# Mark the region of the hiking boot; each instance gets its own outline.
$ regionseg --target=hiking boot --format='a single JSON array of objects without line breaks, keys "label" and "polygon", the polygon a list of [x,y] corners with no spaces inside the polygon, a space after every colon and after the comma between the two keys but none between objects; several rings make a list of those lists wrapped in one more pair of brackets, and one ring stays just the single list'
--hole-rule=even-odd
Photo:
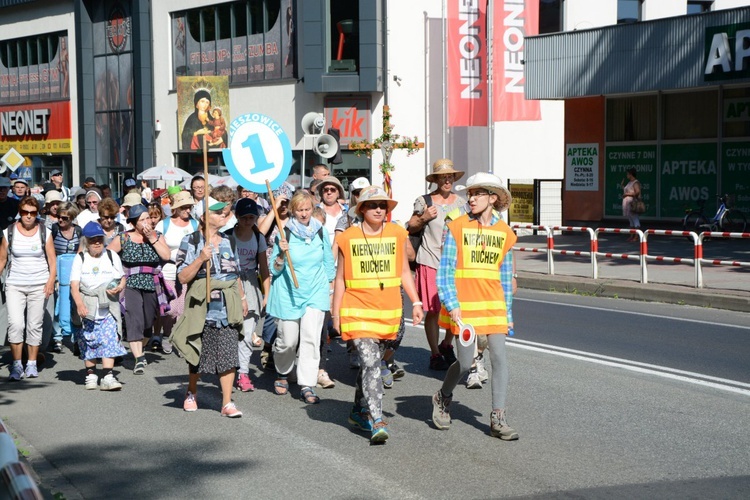
[{"label": "hiking boot", "polygon": [[493,410],[491,414],[490,425],[490,429],[491,435],[507,441],[520,439],[518,433],[507,424],[505,410],[501,409],[502,410]]},{"label": "hiking boot", "polygon": [[405,370],[395,363],[395,362],[391,362],[388,366],[388,367],[392,374],[394,380],[397,379],[402,378],[405,374]]},{"label": "hiking boot", "polygon": [[430,370],[440,371],[444,371],[448,369],[450,365],[446,361],[441,354],[436,354],[430,357],[429,366]]},{"label": "hiking boot", "polygon": [[391,371],[387,366],[385,362],[381,360],[381,377],[384,388],[388,389],[392,388],[394,382],[393,375]]},{"label": "hiking boot", "polygon": [[472,367],[468,375],[466,385],[467,389],[482,389],[482,383],[476,367]]},{"label": "hiking boot", "polygon": [[98,377],[95,373],[91,373],[86,375],[85,382],[85,389],[88,390],[94,390],[98,388]]},{"label": "hiking boot", "polygon": [[389,438],[389,434],[386,422],[382,419],[378,419],[373,423],[372,428],[371,443],[383,443]]},{"label": "hiking boot", "polygon": [[443,357],[446,363],[449,365],[453,364],[456,360],[456,357],[454,351],[453,345],[449,343],[440,343],[438,347],[440,353]]},{"label": "hiking boot", "polygon": [[481,352],[475,359],[477,373],[479,378],[480,382],[485,383],[488,379],[488,373],[485,365],[485,361]]},{"label": "hiking boot", "polygon": [[12,381],[20,381],[24,376],[24,372],[22,364],[14,364],[10,367],[10,371],[9,380]]},{"label": "hiking boot", "polygon": [[355,350],[349,352],[349,365],[350,369],[359,369],[361,365],[361,364],[358,352]]},{"label": "hiking boot", "polygon": [[105,391],[118,391],[122,389],[122,385],[112,373],[108,373],[102,380],[100,386],[100,390]]},{"label": "hiking boot", "polygon": [[453,397],[445,397],[442,392],[442,390],[438,390],[432,397],[433,409],[432,418],[433,422],[438,429],[443,430],[449,429],[451,423],[450,410],[450,405]]},{"label": "hiking boot", "polygon": [[27,364],[24,375],[27,378],[37,378],[38,376],[37,364]]},{"label": "hiking boot", "polygon": [[351,411],[349,416],[348,421],[351,425],[362,431],[367,432],[372,432],[373,428],[372,423],[370,416],[370,412],[366,409],[362,408],[353,407]]},{"label": "hiking boot", "polygon": [[240,373],[235,383],[235,387],[242,392],[250,392],[256,390],[249,376],[249,374],[245,373]]},{"label": "hiking boot", "polygon": [[189,391],[188,391],[185,398],[183,406],[184,411],[189,412],[193,412],[197,411],[198,407],[195,395]]},{"label": "hiking boot", "polygon": [[241,411],[236,407],[234,402],[230,402],[223,406],[221,411],[221,415],[230,418],[239,418],[243,415]]},{"label": "hiking boot", "polygon": [[327,372],[323,370],[319,372],[317,379],[317,386],[326,389],[335,387],[335,382],[332,380]]}]

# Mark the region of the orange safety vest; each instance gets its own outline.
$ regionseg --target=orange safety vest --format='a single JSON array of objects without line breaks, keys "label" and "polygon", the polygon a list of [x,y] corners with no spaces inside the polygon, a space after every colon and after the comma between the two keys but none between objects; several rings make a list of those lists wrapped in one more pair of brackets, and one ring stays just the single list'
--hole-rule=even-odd
[{"label": "orange safety vest", "polygon": [[380,236],[365,236],[360,227],[351,227],[337,236],[337,242],[343,256],[338,265],[344,265],[344,276],[346,287],[339,314],[340,318],[342,339],[346,341],[357,338],[371,338],[387,340],[396,338],[402,314],[400,286],[404,260],[404,247],[407,236],[406,230],[393,223],[386,223]]},{"label": "orange safety vest", "polygon": [[[503,290],[500,279],[500,267],[505,256],[518,239],[511,228],[501,219],[492,226],[481,226],[477,220],[473,220],[466,214],[447,224],[456,242],[457,254],[455,277],[455,285],[463,322],[473,326],[477,334],[508,334],[507,309]],[[439,325],[443,328],[449,328],[453,334],[458,334],[458,326],[452,322],[447,311],[443,305],[439,318]]]}]

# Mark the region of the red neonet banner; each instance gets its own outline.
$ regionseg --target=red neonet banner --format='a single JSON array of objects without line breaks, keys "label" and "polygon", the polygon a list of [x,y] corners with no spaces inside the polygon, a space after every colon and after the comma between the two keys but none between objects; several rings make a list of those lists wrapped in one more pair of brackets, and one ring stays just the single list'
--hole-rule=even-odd
[{"label": "red neonet banner", "polygon": [[493,45],[493,121],[517,121],[541,119],[539,100],[526,100],[524,96],[525,79],[523,74],[524,46],[525,37],[538,34],[539,18],[539,0],[496,0],[494,4]]},{"label": "red neonet banner", "polygon": [[29,104],[22,104],[6,106],[0,106],[0,151],[6,151],[12,146],[24,155],[39,153],[71,153],[71,101],[55,101]]},{"label": "red neonet banner", "polygon": [[448,126],[488,126],[488,108],[487,93],[486,0],[448,0],[447,37],[447,81],[448,103]]}]

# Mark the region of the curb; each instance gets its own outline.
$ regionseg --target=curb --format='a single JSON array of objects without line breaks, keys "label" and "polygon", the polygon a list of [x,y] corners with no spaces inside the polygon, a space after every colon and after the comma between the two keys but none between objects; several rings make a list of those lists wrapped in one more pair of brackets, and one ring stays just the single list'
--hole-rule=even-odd
[{"label": "curb", "polygon": [[643,284],[631,281],[610,279],[595,279],[572,276],[552,276],[526,272],[518,272],[518,288],[523,288],[565,293],[575,293],[600,297],[605,297],[703,307],[744,312],[750,312],[750,292],[709,289],[697,289],[684,287],[676,285],[654,284]]}]

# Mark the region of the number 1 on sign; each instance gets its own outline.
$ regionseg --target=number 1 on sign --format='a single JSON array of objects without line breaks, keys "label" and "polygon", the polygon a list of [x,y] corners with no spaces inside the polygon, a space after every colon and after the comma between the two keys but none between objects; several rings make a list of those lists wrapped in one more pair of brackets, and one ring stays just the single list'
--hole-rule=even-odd
[{"label": "number 1 on sign", "polygon": [[260,138],[258,134],[253,134],[248,136],[246,140],[242,144],[242,146],[249,149],[253,158],[254,166],[251,170],[253,174],[273,169],[275,164],[269,162],[266,157],[265,152],[262,146]]}]

